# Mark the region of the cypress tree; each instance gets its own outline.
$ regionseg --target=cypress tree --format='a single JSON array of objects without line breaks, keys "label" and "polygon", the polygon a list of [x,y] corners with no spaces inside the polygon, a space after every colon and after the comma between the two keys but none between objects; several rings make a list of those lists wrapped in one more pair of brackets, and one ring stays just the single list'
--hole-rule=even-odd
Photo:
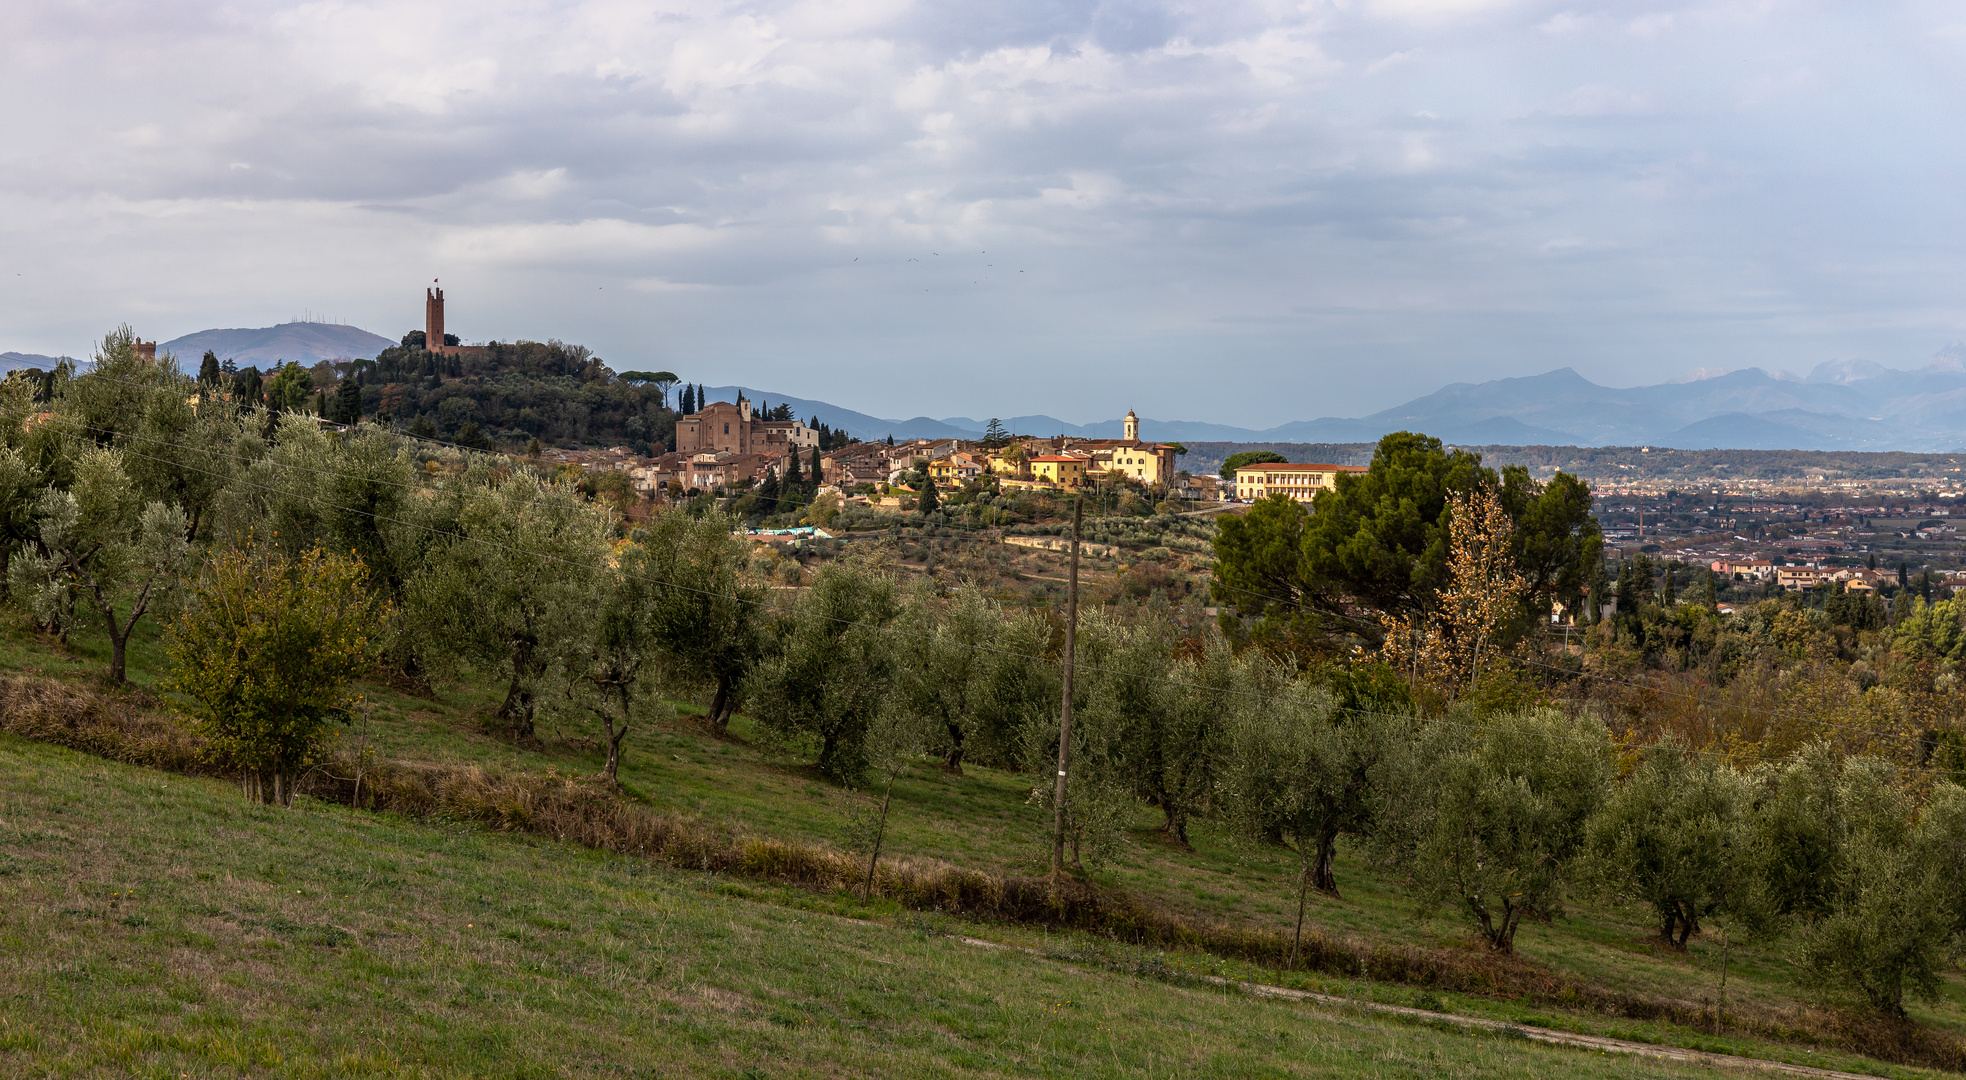
[{"label": "cypress tree", "polygon": [[789,454],[784,489],[789,492],[803,487],[804,480],[801,474],[800,458],[795,447]]},{"label": "cypress tree", "polygon": [[755,490],[754,501],[758,513],[767,517],[776,511],[780,490],[780,485],[776,470],[767,471],[766,479]]},{"label": "cypress tree", "polygon": [[938,508],[939,500],[935,485],[932,479],[924,479],[920,491],[917,508],[920,514],[925,516]]},{"label": "cypress tree", "polygon": [[821,448],[815,445],[810,452],[808,479],[808,486],[815,490],[823,478],[823,466]]},{"label": "cypress tree", "polygon": [[216,354],[211,350],[207,350],[204,354],[199,371],[198,380],[202,388],[209,390],[217,386],[220,381],[222,370]]}]

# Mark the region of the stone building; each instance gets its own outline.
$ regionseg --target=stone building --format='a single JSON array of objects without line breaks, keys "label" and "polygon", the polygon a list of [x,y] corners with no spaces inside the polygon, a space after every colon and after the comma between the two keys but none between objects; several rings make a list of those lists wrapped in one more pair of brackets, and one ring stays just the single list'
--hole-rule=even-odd
[{"label": "stone building", "polygon": [[1250,502],[1274,494],[1282,494],[1302,503],[1311,504],[1320,491],[1335,489],[1337,476],[1344,474],[1362,474],[1368,472],[1368,467],[1309,463],[1259,463],[1240,467],[1235,472],[1235,493],[1237,498]]},{"label": "stone building", "polygon": [[744,455],[755,454],[764,456],[782,464],[790,454],[809,450],[818,445],[818,433],[798,420],[768,420],[756,418],[750,399],[740,395],[737,403],[717,402],[707,405],[694,414],[678,419],[676,431],[676,452],[690,455],[721,452]]},{"label": "stone building", "polygon": [[427,351],[441,355],[464,356],[482,356],[486,351],[485,346],[468,346],[447,344],[445,325],[445,298],[442,288],[426,288],[426,310],[425,347]]}]

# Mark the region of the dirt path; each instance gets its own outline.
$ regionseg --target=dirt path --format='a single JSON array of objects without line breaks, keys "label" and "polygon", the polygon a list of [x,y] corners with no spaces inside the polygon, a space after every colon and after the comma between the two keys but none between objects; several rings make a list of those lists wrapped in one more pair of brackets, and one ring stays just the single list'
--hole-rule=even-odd
[{"label": "dirt path", "polygon": [[[1801,1076],[1836,1078],[1840,1080],[1877,1080],[1876,1075],[1837,1071],[1771,1060],[1745,1057],[1523,1025],[1510,1022],[1379,1003],[1212,976],[1196,976],[1206,982],[1231,987],[1257,997],[1281,999],[1399,1017],[1434,1024],[1444,1024],[1523,1037],[1547,1044],[1610,1053],[1627,1054],[1707,1067],[1766,1071]],[[961,943],[982,948],[1012,950],[1051,960],[1041,951],[961,936]]]}]

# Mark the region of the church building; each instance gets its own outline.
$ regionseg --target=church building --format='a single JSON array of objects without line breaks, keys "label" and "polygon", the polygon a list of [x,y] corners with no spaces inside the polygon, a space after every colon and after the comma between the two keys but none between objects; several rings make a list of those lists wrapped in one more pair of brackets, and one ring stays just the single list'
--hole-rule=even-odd
[{"label": "church building", "polygon": [[756,418],[751,400],[740,394],[737,403],[715,402],[676,422],[676,452],[690,455],[708,453],[760,454],[780,462],[791,453],[805,451],[818,445],[818,433],[798,420],[768,420]]}]

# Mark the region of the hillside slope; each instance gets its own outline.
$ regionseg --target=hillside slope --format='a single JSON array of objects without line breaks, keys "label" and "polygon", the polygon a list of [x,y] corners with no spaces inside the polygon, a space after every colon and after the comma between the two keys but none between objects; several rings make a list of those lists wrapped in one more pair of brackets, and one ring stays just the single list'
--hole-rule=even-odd
[{"label": "hillside slope", "polygon": [[1155,981],[962,945],[927,923],[894,927],[757,901],[719,881],[554,845],[305,803],[289,811],[246,804],[229,784],[163,775],[0,736],[0,934],[15,962],[0,966],[0,1068],[13,1075],[124,1076],[1002,1076],[1406,1076],[1617,1077],[1712,1075],[1665,1063],[1598,1056],[1367,1018],[1338,1018],[1205,986],[1172,971]]}]

